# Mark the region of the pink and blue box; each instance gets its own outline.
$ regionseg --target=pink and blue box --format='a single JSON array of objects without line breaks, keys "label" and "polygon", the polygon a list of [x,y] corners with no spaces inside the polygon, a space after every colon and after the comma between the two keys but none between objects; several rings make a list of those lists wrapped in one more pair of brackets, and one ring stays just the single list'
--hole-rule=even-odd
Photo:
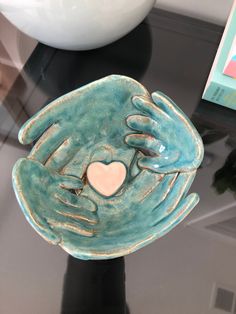
[{"label": "pink and blue box", "polygon": [[211,102],[225,106],[236,110],[236,0],[235,0],[228,21],[220,44],[217,52],[216,57],[205,88],[203,95],[203,99],[207,100]]}]

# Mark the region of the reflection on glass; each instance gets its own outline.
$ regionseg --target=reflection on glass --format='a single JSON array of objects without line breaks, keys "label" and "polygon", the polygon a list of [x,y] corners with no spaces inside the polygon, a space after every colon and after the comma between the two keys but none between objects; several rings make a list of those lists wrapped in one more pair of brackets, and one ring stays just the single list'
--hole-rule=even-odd
[{"label": "reflection on glass", "polygon": [[213,187],[216,189],[217,193],[221,194],[225,192],[227,190],[231,191],[236,197],[236,149],[234,149],[229,155],[227,158],[223,167],[216,171],[213,182]]},{"label": "reflection on glass", "polygon": [[222,167],[216,170],[213,179],[213,183],[212,185],[217,193],[222,194],[228,190],[232,192],[236,195],[236,130],[235,126],[236,116],[236,112],[230,109],[203,101],[201,101],[193,115],[192,119],[202,137],[205,148],[205,157],[202,166],[210,166],[221,152],[216,150],[209,152],[207,147],[222,140],[225,151],[229,150],[229,154],[223,154],[227,157]]},{"label": "reflection on glass", "polygon": [[[105,76],[112,74],[121,74],[130,76],[138,80],[143,76],[148,66],[151,56],[152,44],[149,24],[143,23],[126,36],[115,43],[99,49],[88,51],[67,51],[59,50],[40,44],[36,47],[24,68],[18,76],[8,94],[2,98],[2,104],[0,103],[0,110],[3,105],[4,113],[0,112],[4,125],[0,120],[0,137],[2,142],[7,141],[12,145],[17,145],[17,134],[21,125],[31,116],[52,100],[72,90]],[[10,78],[10,75],[5,76]]]}]

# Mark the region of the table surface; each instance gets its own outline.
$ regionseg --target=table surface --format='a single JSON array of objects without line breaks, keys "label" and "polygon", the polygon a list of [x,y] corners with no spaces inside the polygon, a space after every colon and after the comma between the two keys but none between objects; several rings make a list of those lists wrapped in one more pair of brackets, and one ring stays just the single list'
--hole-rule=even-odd
[{"label": "table surface", "polygon": [[[228,313],[234,313],[236,289],[236,204],[235,200],[236,182],[236,127],[236,112],[200,99],[223,31],[222,27],[171,13],[154,9],[145,21],[123,39],[106,47],[92,51],[74,52],[58,50],[40,44],[36,47],[0,106],[0,164],[1,178],[0,205],[0,314],[104,313],[167,314],[224,313],[220,309],[228,309]],[[80,261],[70,257],[58,247],[49,245],[32,229],[23,216],[13,193],[11,181],[11,170],[16,160],[28,153],[30,147],[22,147],[17,140],[17,134],[22,123],[53,99],[85,84],[110,74],[124,74],[140,81],[151,92],[159,89],[171,97],[192,120],[202,136],[205,147],[205,157],[191,190],[200,194],[201,202],[185,221],[166,236],[150,245],[126,257],[109,261],[91,262]]]}]

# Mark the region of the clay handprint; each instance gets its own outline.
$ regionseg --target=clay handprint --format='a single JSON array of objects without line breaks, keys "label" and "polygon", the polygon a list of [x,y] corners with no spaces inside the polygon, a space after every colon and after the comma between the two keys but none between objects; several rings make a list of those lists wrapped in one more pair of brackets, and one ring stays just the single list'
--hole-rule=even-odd
[{"label": "clay handprint", "polygon": [[126,142],[131,146],[136,148],[144,153],[144,156],[139,159],[138,164],[141,168],[148,169],[155,172],[164,173],[190,171],[199,167],[203,155],[202,140],[194,127],[190,121],[179,108],[175,105],[173,101],[163,94],[159,92],[152,93],[152,100],[141,96],[135,96],[133,99],[133,104],[141,113],[137,115],[132,115],[127,118],[127,123],[130,128],[139,133],[131,134],[126,137]]},{"label": "clay handprint", "polygon": [[82,181],[77,178],[67,176],[63,176],[48,170],[43,164],[23,157],[15,164],[13,172],[13,185],[24,212],[32,226],[47,240],[56,244],[61,243],[60,230],[68,230],[80,235],[88,237],[93,236],[94,226],[98,221],[96,210],[96,205],[91,201],[84,197],[75,195],[69,191],[74,190],[80,190],[84,187]]}]

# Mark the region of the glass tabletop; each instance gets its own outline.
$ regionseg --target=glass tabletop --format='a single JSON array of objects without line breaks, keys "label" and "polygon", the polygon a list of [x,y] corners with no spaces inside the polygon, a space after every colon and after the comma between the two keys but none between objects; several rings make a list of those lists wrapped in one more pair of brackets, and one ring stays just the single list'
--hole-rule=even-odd
[{"label": "glass tabletop", "polygon": [[[22,68],[1,64],[1,70],[4,75],[4,80],[0,86],[0,168],[1,172],[0,213],[0,314],[105,313],[168,314],[236,313],[236,204],[235,200],[236,182],[236,112],[200,99],[223,31],[222,27],[167,12],[154,9],[145,21],[124,38],[103,48],[89,51],[75,52],[59,50],[40,44],[30,43],[32,54]],[[28,154],[30,147],[22,147],[16,138],[20,127],[27,119],[52,100],[76,88],[110,74],[121,74],[129,76],[139,81],[151,92],[159,90],[171,97],[192,120],[202,137],[205,147],[205,157],[190,191],[198,192],[201,199],[199,204],[184,222],[167,235],[148,246],[126,257],[107,261],[81,261],[69,256],[60,248],[48,244],[36,234],[25,219],[18,205],[12,188],[11,171],[16,160]],[[7,52],[0,45],[0,54],[6,59]],[[22,50],[26,46],[20,44],[17,49]]]}]

